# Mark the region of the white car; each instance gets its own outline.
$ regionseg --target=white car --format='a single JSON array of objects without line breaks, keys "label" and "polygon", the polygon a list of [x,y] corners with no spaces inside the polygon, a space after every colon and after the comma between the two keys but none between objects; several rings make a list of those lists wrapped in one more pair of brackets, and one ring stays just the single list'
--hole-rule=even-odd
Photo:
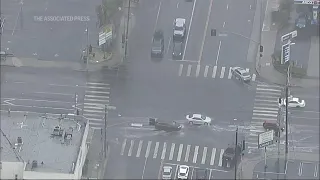
[{"label": "white car", "polygon": [[231,70],[233,76],[237,77],[236,78],[241,80],[247,82],[251,80],[251,76],[249,72],[245,69],[240,67],[233,67]]},{"label": "white car", "polygon": [[172,167],[170,166],[163,166],[162,180],[163,179],[171,179],[172,173]]},{"label": "white car", "polygon": [[173,38],[176,39],[183,39],[185,37],[186,31],[186,20],[182,18],[176,18],[174,22],[173,34]]},{"label": "white car", "polygon": [[[299,100],[301,99],[291,96],[289,97],[288,98],[288,103],[289,103],[288,107],[305,107],[305,105],[306,105],[304,100]],[[280,103],[279,106],[285,106],[286,104],[286,99],[282,99],[281,105]]]},{"label": "white car", "polygon": [[180,165],[179,168],[178,175],[178,179],[188,179],[189,167],[189,166],[184,165]]},{"label": "white car", "polygon": [[189,124],[205,125],[210,125],[212,120],[210,117],[199,114],[190,114],[186,116],[186,120],[187,119]]}]

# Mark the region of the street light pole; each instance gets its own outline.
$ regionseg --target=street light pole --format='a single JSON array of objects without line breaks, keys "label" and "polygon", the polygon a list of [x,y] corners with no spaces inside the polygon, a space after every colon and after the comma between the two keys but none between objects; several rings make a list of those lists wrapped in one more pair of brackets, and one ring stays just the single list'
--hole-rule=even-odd
[{"label": "street light pole", "polygon": [[285,109],[285,121],[286,135],[285,140],[286,138],[285,151],[285,164],[287,164],[288,156],[288,102],[289,90],[290,74],[290,68],[291,64],[290,61],[288,61],[289,65],[288,63],[287,75],[286,90],[285,88],[286,94],[285,92],[286,97],[285,102],[286,100]]},{"label": "street light pole", "polygon": [[131,1],[132,0],[127,0],[129,1],[128,4],[129,2],[128,7],[127,22],[126,30],[125,45],[125,59],[127,56],[127,51],[128,37],[129,25],[130,15]]},{"label": "street light pole", "polygon": [[234,179],[236,180],[237,178],[237,165],[238,161],[237,163],[238,153],[237,154],[238,145],[238,125],[236,128],[236,132],[235,137],[236,135],[235,140],[235,164]]},{"label": "street light pole", "polygon": [[88,25],[86,22],[86,39],[87,43],[86,48],[86,57],[87,55],[86,60],[86,68],[88,68],[89,54],[89,32]]}]

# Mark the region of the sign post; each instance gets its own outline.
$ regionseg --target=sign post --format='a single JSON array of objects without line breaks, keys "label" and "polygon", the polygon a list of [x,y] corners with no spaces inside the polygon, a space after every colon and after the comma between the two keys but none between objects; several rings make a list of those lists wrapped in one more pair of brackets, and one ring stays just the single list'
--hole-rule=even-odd
[{"label": "sign post", "polygon": [[294,38],[297,37],[297,30],[291,32],[287,34],[286,34],[281,37],[281,41],[284,42]]},{"label": "sign post", "polygon": [[290,41],[286,44],[282,45],[281,52],[281,64],[283,64],[289,61],[290,59],[290,51],[291,43]]},{"label": "sign post", "polygon": [[258,148],[263,148],[263,146],[265,150],[264,153],[265,167],[265,171],[266,173],[267,164],[266,151],[266,147],[274,143],[274,130],[272,130],[262,133],[261,132],[258,136]]}]

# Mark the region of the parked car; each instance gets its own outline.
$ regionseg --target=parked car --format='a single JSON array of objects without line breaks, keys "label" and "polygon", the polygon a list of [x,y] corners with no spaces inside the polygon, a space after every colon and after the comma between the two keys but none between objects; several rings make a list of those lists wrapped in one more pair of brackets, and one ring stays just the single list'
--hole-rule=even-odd
[{"label": "parked car", "polygon": [[[302,108],[305,107],[306,103],[305,104],[305,100],[302,100],[296,97],[293,97],[292,94],[289,98],[288,96],[288,105],[289,103],[288,107],[296,107],[300,108],[298,107]],[[281,99],[281,103],[279,103],[279,107],[284,106],[286,106],[286,100],[287,99],[283,98]]]},{"label": "parked car", "polygon": [[188,179],[189,171],[189,166],[184,165],[180,165],[179,167],[178,174],[178,179]]},{"label": "parked car", "polygon": [[173,40],[183,40],[185,38],[186,30],[186,19],[182,18],[177,18],[174,20],[173,27],[174,25],[173,30]]},{"label": "parked car", "polygon": [[158,30],[154,33],[153,37],[151,51],[151,57],[154,58],[162,58],[164,53],[164,36],[162,31],[160,30]]},{"label": "parked car", "polygon": [[162,177],[162,179],[173,179],[171,178],[172,174],[172,167],[170,166],[163,166]]}]

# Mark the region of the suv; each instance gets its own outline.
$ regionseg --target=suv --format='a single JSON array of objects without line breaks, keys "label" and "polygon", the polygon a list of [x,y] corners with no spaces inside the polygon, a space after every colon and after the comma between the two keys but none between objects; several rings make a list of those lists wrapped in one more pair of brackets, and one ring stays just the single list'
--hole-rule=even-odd
[{"label": "suv", "polygon": [[160,30],[158,30],[154,33],[153,38],[151,52],[151,57],[157,57],[162,58],[164,53],[164,36],[162,31]]},{"label": "suv", "polygon": [[[241,158],[240,158],[243,154],[245,143],[244,139],[241,144],[240,142],[235,149],[235,145],[230,146],[224,151],[222,159],[222,166],[225,167],[230,168],[234,167],[236,163],[239,163]],[[236,148],[236,152],[235,150]]]},{"label": "suv", "polygon": [[232,75],[237,79],[239,79],[245,82],[247,82],[251,80],[251,76],[248,71],[240,67],[235,67],[231,69]]},{"label": "suv", "polygon": [[195,173],[196,175],[196,180],[204,180],[209,179],[208,176],[208,170],[206,169],[196,169]]},{"label": "suv", "polygon": [[173,39],[176,40],[183,40],[185,38],[186,30],[186,20],[182,18],[176,18],[174,22],[173,33]]},{"label": "suv", "polygon": [[155,129],[158,130],[162,130],[167,132],[180,131],[182,127],[181,125],[175,122],[171,123],[163,122],[156,122],[155,125]]},{"label": "suv", "polygon": [[174,59],[181,60],[183,56],[183,43],[181,42],[176,41],[173,43],[173,47],[172,58]]}]

